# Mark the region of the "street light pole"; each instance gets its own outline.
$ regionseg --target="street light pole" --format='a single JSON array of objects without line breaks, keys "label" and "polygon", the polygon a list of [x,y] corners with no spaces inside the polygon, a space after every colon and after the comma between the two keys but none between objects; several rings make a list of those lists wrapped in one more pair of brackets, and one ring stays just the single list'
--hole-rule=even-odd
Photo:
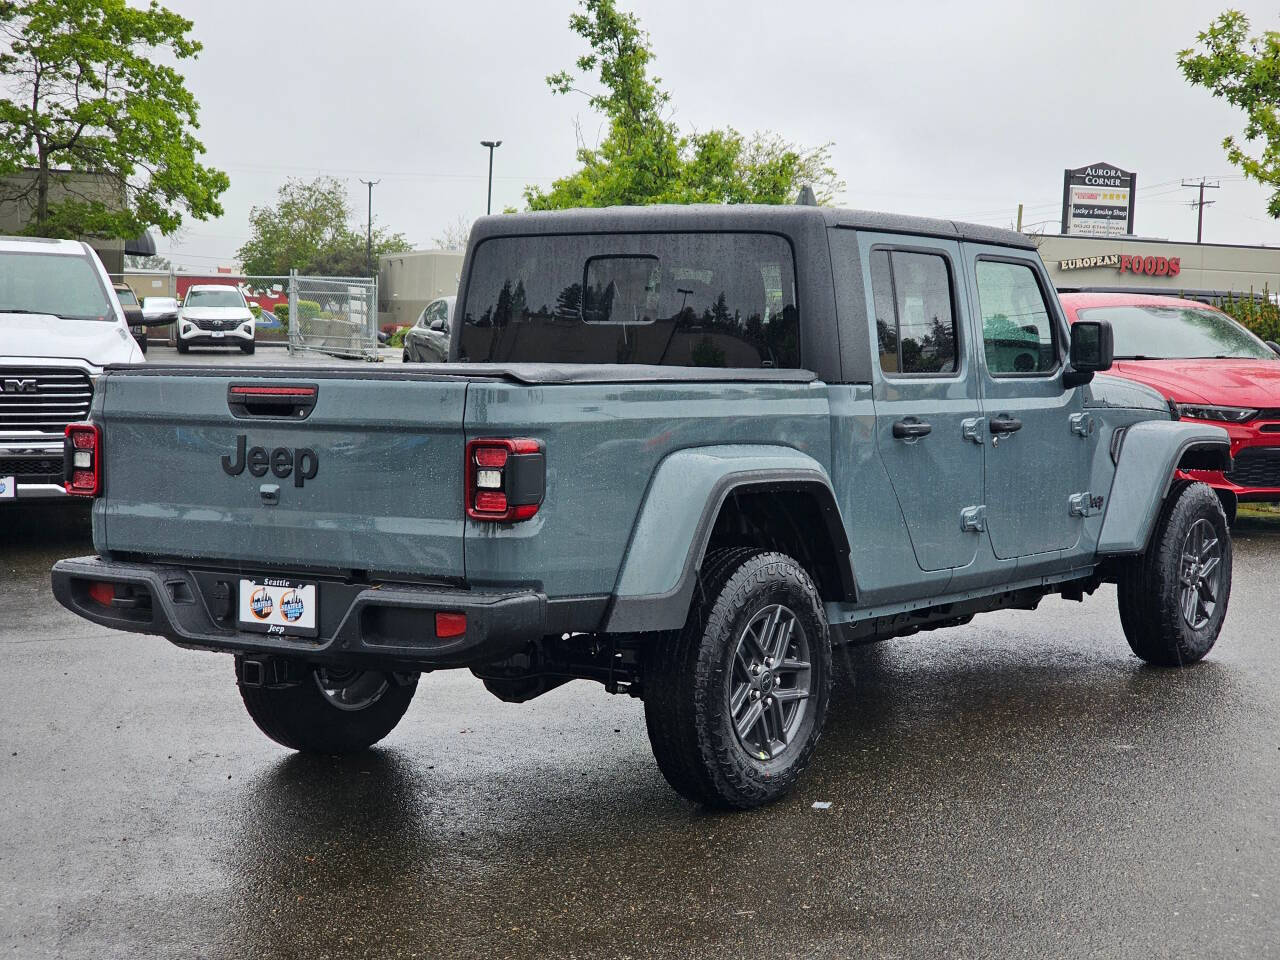
[{"label": "street light pole", "polygon": [[370,276],[374,275],[372,264],[371,241],[371,207],[372,189],[374,185],[380,183],[380,180],[365,180],[361,179],[360,182],[368,186],[367,234],[366,243],[366,252],[367,270]]},{"label": "street light pole", "polygon": [[497,147],[501,146],[503,141],[499,140],[481,140],[481,145],[489,150],[488,194],[487,197],[486,214],[491,214],[494,151]]}]

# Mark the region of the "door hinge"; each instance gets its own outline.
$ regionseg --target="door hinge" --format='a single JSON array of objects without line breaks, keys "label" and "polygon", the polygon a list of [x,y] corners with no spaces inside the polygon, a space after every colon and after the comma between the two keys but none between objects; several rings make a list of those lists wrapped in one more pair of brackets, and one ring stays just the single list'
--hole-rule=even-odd
[{"label": "door hinge", "polygon": [[1069,512],[1070,516],[1085,517],[1092,516],[1100,512],[1103,502],[1103,497],[1099,496],[1096,497],[1087,491],[1069,496]]},{"label": "door hinge", "polygon": [[979,445],[983,445],[984,441],[982,427],[985,419],[981,417],[964,418],[961,423],[962,429],[962,438],[973,442]]},{"label": "door hinge", "polygon": [[1095,426],[1095,422],[1090,413],[1077,413],[1070,416],[1070,428],[1072,433],[1085,439],[1094,432]]},{"label": "door hinge", "polygon": [[985,530],[986,505],[977,505],[963,508],[961,512],[961,530],[967,532],[981,532]]}]

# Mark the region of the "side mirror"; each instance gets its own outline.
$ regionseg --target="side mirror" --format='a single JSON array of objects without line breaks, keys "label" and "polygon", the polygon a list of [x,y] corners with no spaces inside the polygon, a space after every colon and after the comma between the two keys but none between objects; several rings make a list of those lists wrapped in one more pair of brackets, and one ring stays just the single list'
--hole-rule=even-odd
[{"label": "side mirror", "polygon": [[1070,388],[1090,382],[1095,373],[1109,370],[1113,364],[1114,348],[1113,331],[1109,321],[1085,321],[1081,320],[1071,326],[1070,366],[1063,374],[1064,387]]},{"label": "side mirror", "polygon": [[430,324],[429,329],[434,332],[443,332],[445,329],[444,321],[437,319]]},{"label": "side mirror", "polygon": [[1269,341],[1264,341],[1269,348],[1271,348],[1274,353],[1280,355],[1280,345],[1274,341],[1267,340]]}]

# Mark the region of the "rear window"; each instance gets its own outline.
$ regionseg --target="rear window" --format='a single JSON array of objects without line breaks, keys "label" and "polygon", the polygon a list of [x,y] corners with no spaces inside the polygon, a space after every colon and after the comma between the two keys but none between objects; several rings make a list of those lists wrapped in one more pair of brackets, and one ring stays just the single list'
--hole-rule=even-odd
[{"label": "rear window", "polygon": [[87,257],[75,255],[0,252],[0,313],[27,313],[48,314],[66,318],[102,321],[115,318],[104,286],[95,267]]},{"label": "rear window", "polygon": [[236,288],[230,287],[199,290],[195,289],[188,291],[184,305],[188,307],[237,307],[242,308],[246,305],[240,293]]},{"label": "rear window", "polygon": [[475,249],[464,309],[459,359],[474,362],[608,363],[737,368],[799,368],[800,358],[794,263],[789,242],[773,234],[690,233],[684,234],[574,235],[498,238],[485,241]]}]

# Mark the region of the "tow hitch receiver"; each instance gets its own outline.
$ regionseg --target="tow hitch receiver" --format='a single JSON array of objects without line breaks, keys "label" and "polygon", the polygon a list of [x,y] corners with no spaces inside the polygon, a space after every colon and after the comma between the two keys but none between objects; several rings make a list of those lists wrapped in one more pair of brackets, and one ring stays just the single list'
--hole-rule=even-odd
[{"label": "tow hitch receiver", "polygon": [[237,657],[237,673],[239,682],[242,686],[254,688],[279,688],[297,685],[303,679],[301,666],[295,661],[277,657]]}]

